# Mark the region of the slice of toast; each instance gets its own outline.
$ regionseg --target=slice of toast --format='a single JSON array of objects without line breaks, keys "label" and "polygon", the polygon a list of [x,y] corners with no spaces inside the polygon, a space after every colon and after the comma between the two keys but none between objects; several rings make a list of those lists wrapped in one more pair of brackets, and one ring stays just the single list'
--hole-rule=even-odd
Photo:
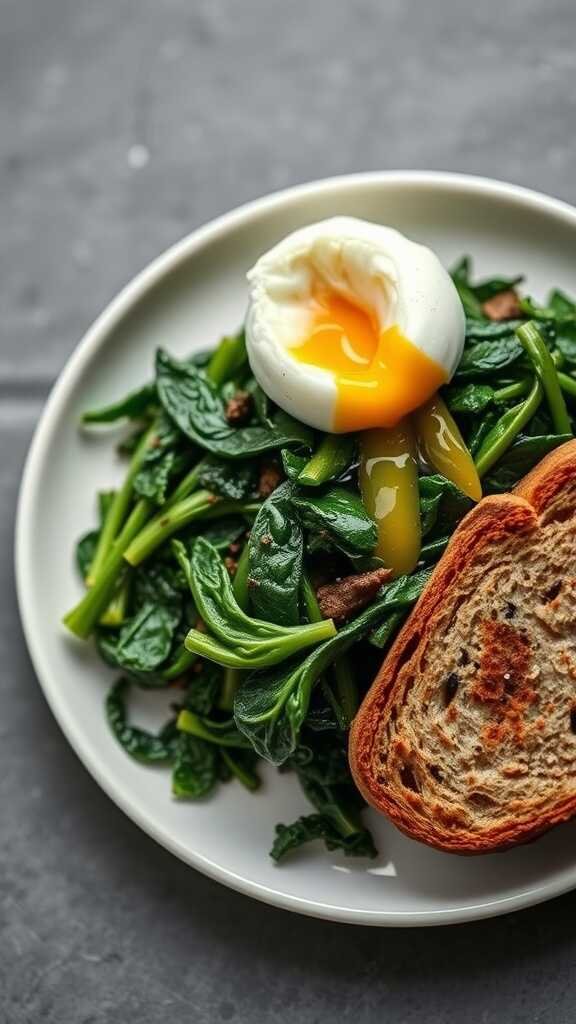
[{"label": "slice of toast", "polygon": [[412,613],[391,648],[353,723],[350,740],[350,764],[356,782],[365,799],[409,836],[442,850],[466,854],[489,852],[525,842],[576,814],[576,439],[551,452],[510,494],[486,497],[463,519]]}]

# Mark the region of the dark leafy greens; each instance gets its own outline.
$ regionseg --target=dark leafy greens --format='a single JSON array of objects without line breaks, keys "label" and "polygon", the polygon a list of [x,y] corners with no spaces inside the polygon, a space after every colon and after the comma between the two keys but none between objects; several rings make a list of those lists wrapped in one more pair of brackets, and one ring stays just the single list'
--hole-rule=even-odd
[{"label": "dark leafy greens", "polygon": [[252,527],[249,543],[249,573],[250,605],[257,617],[285,626],[297,625],[299,618],[299,597],[302,578],[304,540],[302,527],[293,499],[293,486],[287,481],[277,488],[261,507]]},{"label": "dark leafy greens", "polygon": [[332,487],[323,493],[310,492],[296,494],[293,500],[305,526],[315,534],[328,539],[338,548],[346,554],[354,556],[367,556],[373,553],[377,538],[376,526],[367,513],[359,495],[351,490],[341,487]]},{"label": "dark leafy greens", "polygon": [[[128,755],[145,764],[170,766],[175,799],[202,800],[231,779],[253,793],[259,786],[258,762],[262,757],[296,776],[310,809],[291,824],[278,824],[271,854],[276,861],[316,840],[347,855],[373,857],[377,851],[362,818],[363,802],[352,781],[346,755],[348,728],[385,651],[393,640],[472,500],[423,460],[419,476],[420,562],[412,574],[388,581],[364,608],[334,622],[321,616],[318,587],[383,563],[373,557],[378,531],[359,494],[361,436],[317,434],[275,407],[251,376],[243,332],[224,338],[215,350],[179,360],[159,350],[154,380],[111,404],[84,414],[84,426],[132,420],[132,432],[117,449],[129,459],[124,481],[116,491],[100,494],[98,522],[76,545],[76,562],[87,591],[64,621],[78,637],[94,636],[101,656],[120,676],[106,697],[106,713],[112,734]],[[472,456],[486,494],[507,491],[550,450],[573,436],[576,395],[576,302],[561,290],[552,290],[542,305],[526,297],[512,303],[513,320],[492,320],[491,300],[521,283],[516,274],[474,280],[470,258],[463,258],[452,273],[467,318],[464,350],[455,378],[441,393]],[[132,724],[129,697],[134,687],[164,691],[148,698],[170,705],[170,719],[153,732]]]},{"label": "dark leafy greens", "polygon": [[312,431],[285,414],[279,412],[269,427],[259,423],[238,428],[231,426],[226,419],[224,404],[217,388],[203,371],[192,364],[179,362],[160,349],[156,361],[157,383],[159,398],[165,411],[184,434],[201,447],[217,455],[230,459],[247,458],[275,448],[292,446],[312,448]]},{"label": "dark leafy greens", "polygon": [[242,683],[236,696],[234,714],[238,727],[249,739],[254,749],[273,764],[281,764],[295,751],[308,711],[313,687],[320,676],[336,658],[343,654],[391,610],[411,605],[418,597],[428,577],[428,573],[423,571],[412,576],[401,578],[383,588],[381,596],[365,611],[339,630],[337,634],[320,645],[302,661],[290,662],[266,674],[251,674]]}]

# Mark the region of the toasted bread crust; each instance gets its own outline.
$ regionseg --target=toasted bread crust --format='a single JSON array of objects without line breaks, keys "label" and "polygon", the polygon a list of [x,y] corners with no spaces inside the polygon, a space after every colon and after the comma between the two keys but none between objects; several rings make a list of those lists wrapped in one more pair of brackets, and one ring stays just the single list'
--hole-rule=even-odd
[{"label": "toasted bread crust", "polygon": [[549,514],[553,517],[565,485],[576,480],[576,443],[574,439],[549,454],[517,487],[513,494],[485,497],[461,522],[413,611],[390,649],[372,686],[364,700],[351,729],[349,749],[350,766],[357,786],[368,803],[387,816],[404,834],[439,849],[464,854],[491,852],[529,841],[554,826],[576,815],[576,778],[573,794],[550,801],[543,810],[540,804],[531,816],[529,803],[500,824],[489,829],[474,832],[456,819],[447,802],[428,809],[417,792],[399,791],[395,783],[382,779],[381,760],[381,741],[383,725],[392,720],[403,705],[418,673],[419,656],[434,633],[434,613],[440,610],[448,592],[464,574],[472,559],[481,556],[484,548],[498,550],[499,542],[538,529],[541,519]]}]

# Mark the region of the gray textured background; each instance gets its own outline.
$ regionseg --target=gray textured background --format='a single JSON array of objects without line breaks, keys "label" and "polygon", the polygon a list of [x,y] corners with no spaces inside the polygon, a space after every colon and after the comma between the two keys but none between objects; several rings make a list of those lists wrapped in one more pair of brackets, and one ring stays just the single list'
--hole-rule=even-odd
[{"label": "gray textured background", "polygon": [[0,0],[1,203],[0,258],[0,421],[1,425],[0,778],[0,1022],[76,1024],[172,1022],[373,1022],[573,1022],[576,1004],[570,971],[576,954],[575,895],[507,919],[437,931],[380,932],[301,919],[251,902],[211,883],[155,846],[106,799],[70,751],[43,702],[23,645],[13,594],[11,558],[14,505],[25,451],[48,387],[89,323],[121,285],[163,248],[202,222],[251,197],[306,179],[361,169],[407,167],[450,168],[515,180],[576,201],[573,151],[575,102],[574,0],[428,0],[291,0]]}]

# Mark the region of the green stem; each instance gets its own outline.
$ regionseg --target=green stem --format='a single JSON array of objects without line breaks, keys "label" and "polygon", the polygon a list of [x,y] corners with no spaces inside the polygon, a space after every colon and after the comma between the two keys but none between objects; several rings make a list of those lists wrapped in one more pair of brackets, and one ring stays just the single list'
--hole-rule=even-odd
[{"label": "green stem", "polygon": [[205,461],[204,458],[190,470],[183,478],[164,504],[163,510],[170,508],[187,497],[197,488]]},{"label": "green stem", "polygon": [[301,589],[305,609],[310,622],[320,622],[323,618],[319,605],[315,591],[307,574],[303,574]]},{"label": "green stem", "polygon": [[231,772],[249,791],[253,792],[260,788],[261,781],[255,772],[249,772],[241,765],[237,763],[227,750],[223,748],[220,751],[221,756]]},{"label": "green stem", "polygon": [[515,382],[496,390],[493,396],[493,401],[497,404],[505,404],[509,401],[522,397],[528,394],[532,385],[532,381],[528,378]]},{"label": "green stem", "polygon": [[111,601],[100,619],[100,625],[112,627],[121,625],[125,620],[130,591],[130,579],[124,579],[114,595]]},{"label": "green stem", "polygon": [[162,672],[163,678],[167,681],[172,681],[179,678],[182,675],[194,664],[197,659],[196,656],[188,651],[182,646],[173,662]]},{"label": "green stem", "polygon": [[239,335],[222,338],[211,358],[206,369],[206,374],[213,384],[219,387],[226,381],[233,377],[237,371],[243,367],[247,359],[244,335],[242,331]]},{"label": "green stem", "polygon": [[110,505],[102,527],[94,556],[86,582],[88,586],[93,586],[106,561],[112,545],[125,520],[133,495],[133,486],[135,478],[140,469],[145,456],[156,429],[156,424],[153,424],[143,437],[137,447],[130,462],[127,474],[121,488],[117,491]]},{"label": "green stem", "polygon": [[559,383],[562,391],[572,397],[576,397],[576,380],[567,374],[562,372],[557,373]]},{"label": "green stem", "polygon": [[152,505],[147,499],[141,499],[133,509],[121,532],[113,543],[108,557],[94,585],[89,589],[81,600],[63,619],[64,624],[78,637],[86,639],[91,633],[113,597],[119,578],[126,567],[123,557],[124,551],[143,526],[150,514]]},{"label": "green stem", "polygon": [[[543,389],[538,378],[535,378],[530,393],[525,401],[509,410],[500,418],[485,438],[476,457],[475,463],[480,477],[484,476],[511,446],[516,437],[533,416],[541,403],[543,396]],[[571,433],[571,428],[567,432]]]},{"label": "green stem", "polygon": [[162,509],[139,533],[124,552],[124,558],[131,565],[136,567],[173,534],[199,517],[213,506],[219,500],[206,490],[202,490],[192,494],[168,508]]},{"label": "green stem", "polygon": [[[237,565],[233,583],[233,592],[239,607],[244,611],[248,610],[249,596],[248,580],[249,572],[249,545],[246,541]],[[235,696],[239,686],[242,674],[238,668],[226,667],[224,673],[222,687],[218,706],[225,711],[233,711]]]},{"label": "green stem", "polygon": [[275,641],[271,638],[264,640],[249,639],[240,652],[209,635],[192,628],[185,639],[186,648],[200,656],[223,666],[241,669],[246,671],[270,667],[288,659],[300,651],[321,643],[325,640],[333,638],[337,633],[332,619],[295,628],[293,632],[285,633]]},{"label": "green stem", "polygon": [[[348,657],[344,654],[334,662],[333,669],[337,701],[331,698],[331,703],[341,727],[345,730],[349,727],[358,709],[359,703],[359,696],[356,681],[353,675]],[[314,589],[308,576],[304,574],[302,582],[302,595],[307,614],[310,622],[324,621]],[[332,696],[331,688],[326,683],[326,690]]]},{"label": "green stem", "polygon": [[349,465],[353,457],[355,442],[353,435],[342,435],[326,434],[318,448],[298,476],[298,483],[302,485],[316,487],[340,475]]},{"label": "green stem", "polygon": [[544,390],[551,414],[556,434],[572,434],[572,426],[558,378],[557,371],[550,353],[535,322],[531,320],[517,328],[515,333],[534,366],[536,372]]},{"label": "green stem", "polygon": [[233,591],[237,602],[242,611],[247,611],[249,603],[249,583],[248,585],[250,563],[249,558],[249,543],[246,542],[239,558],[233,580]]},{"label": "green stem", "polygon": [[223,732],[212,730],[206,726],[199,716],[185,709],[179,713],[177,721],[177,727],[179,730],[210,742],[222,747],[245,748],[251,747],[249,740],[241,734],[229,736]]}]

